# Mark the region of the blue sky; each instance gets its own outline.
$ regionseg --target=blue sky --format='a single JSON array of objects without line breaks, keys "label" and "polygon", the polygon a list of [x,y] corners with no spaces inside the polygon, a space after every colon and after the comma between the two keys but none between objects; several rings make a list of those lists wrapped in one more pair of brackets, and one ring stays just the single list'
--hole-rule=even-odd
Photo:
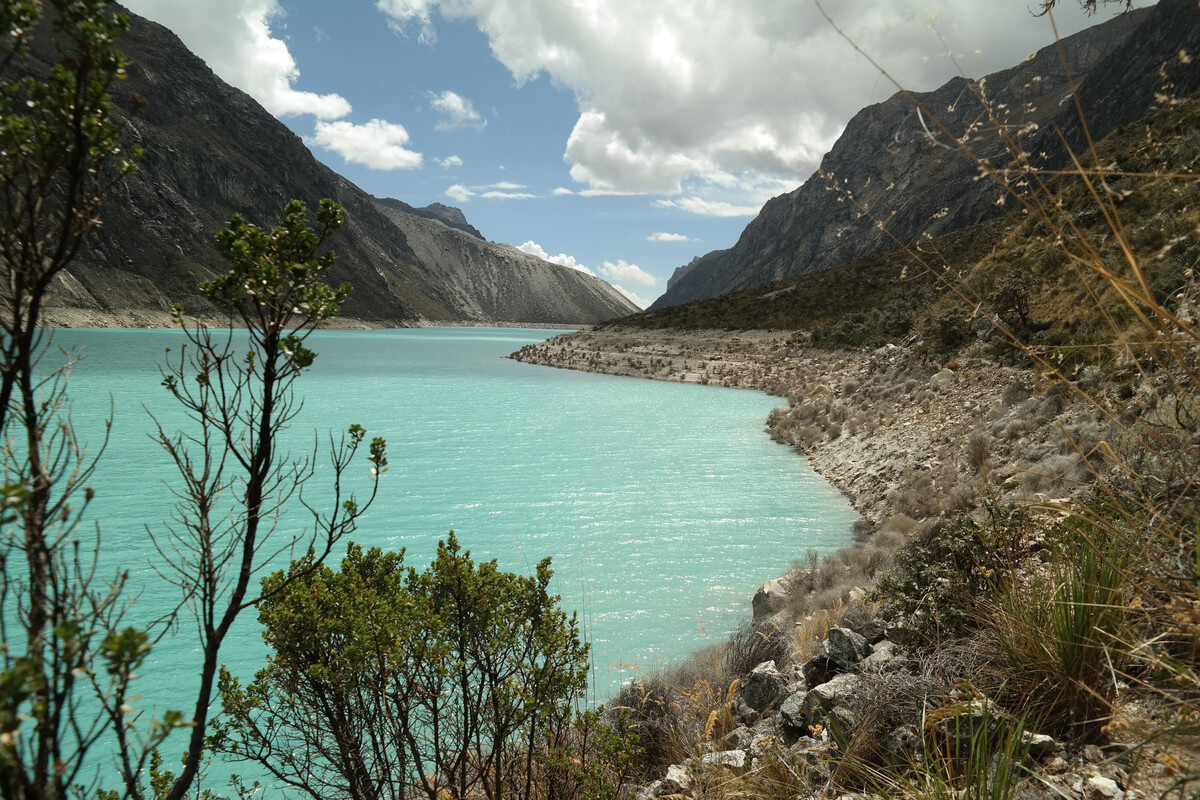
[{"label": "blue sky", "polygon": [[[908,87],[931,90],[959,71],[974,77],[1015,62],[1054,39],[1048,20],[1034,18],[1020,0],[711,0],[185,0],[126,0],[126,6],[171,28],[225,80],[246,91],[305,140],[317,158],[374,195],[395,197],[417,206],[440,202],[460,207],[485,236],[605,277],[644,304],[661,294],[673,269],[713,249],[730,247],[765,199],[802,184],[854,111],[895,91],[890,81],[853,52],[824,17],[823,10]],[[1063,32],[1074,32],[1091,21],[1065,0],[1057,20]]]}]

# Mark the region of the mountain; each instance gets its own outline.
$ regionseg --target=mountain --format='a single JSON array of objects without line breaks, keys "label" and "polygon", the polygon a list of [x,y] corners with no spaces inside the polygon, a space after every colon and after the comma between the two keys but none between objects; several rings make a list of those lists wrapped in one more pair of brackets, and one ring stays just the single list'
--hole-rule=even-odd
[{"label": "mountain", "polygon": [[[1039,167],[1057,167],[1068,161],[1059,130],[1075,150],[1087,145],[1071,93],[1073,80],[1093,139],[1140,117],[1156,103],[1165,83],[1158,71],[1165,66],[1174,85],[1167,91],[1186,96],[1198,87],[1200,71],[1179,62],[1180,50],[1195,51],[1200,38],[1200,15],[1193,0],[1163,0],[1153,8],[1126,13],[1061,41],[1036,53],[1020,65],[990,75],[975,84],[960,76],[931,92],[896,95],[856,113],[812,177],[796,190],[769,200],[732,248],[709,254],[680,274],[651,308],[658,309],[829,268],[929,236],[937,236],[983,222],[1008,210],[996,202],[1001,192],[980,192],[979,165],[955,148],[946,136],[967,137],[970,148],[994,168],[1007,167],[1012,160],[997,129],[1018,140]],[[976,99],[976,87],[986,94],[987,109]],[[886,221],[885,231],[875,221]]]},{"label": "mountain", "polygon": [[[130,13],[131,29],[118,44],[132,61],[128,79],[113,87],[116,116],[128,125],[127,145],[140,144],[147,150],[138,171],[108,196],[103,209],[104,225],[54,288],[53,305],[112,313],[163,310],[178,302],[189,312],[202,313],[213,310],[198,294],[198,285],[225,268],[212,243],[215,234],[235,212],[254,224],[273,226],[287,201],[300,198],[312,207],[329,196],[343,206],[347,223],[330,242],[338,257],[330,281],[351,283],[353,290],[342,314],[387,326],[419,320],[590,323],[621,316],[637,309],[601,279],[488,244],[458,210],[437,203],[420,210],[398,200],[374,198],[317,161],[301,140],[244,93],[224,83],[168,29]],[[50,36],[37,37],[33,70],[44,69],[57,58]],[[443,233],[454,235],[453,246],[433,246]],[[133,113],[135,95],[149,102]]]},{"label": "mountain", "polygon": [[414,207],[400,200],[392,198],[382,198],[374,197],[375,202],[387,208],[414,216],[437,221],[447,226],[464,232],[480,240],[485,240],[483,234],[468,222],[463,212],[459,209],[436,202],[421,208]]}]

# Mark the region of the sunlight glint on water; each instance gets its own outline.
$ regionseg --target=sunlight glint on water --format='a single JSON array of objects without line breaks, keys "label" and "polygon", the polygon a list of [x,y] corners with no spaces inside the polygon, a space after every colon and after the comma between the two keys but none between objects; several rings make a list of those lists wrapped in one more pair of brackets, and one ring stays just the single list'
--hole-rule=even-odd
[{"label": "sunlight glint on water", "polygon": [[[557,589],[568,608],[578,609],[591,641],[600,700],[641,669],[662,665],[716,641],[748,616],[752,591],[812,547],[824,552],[846,543],[854,515],[843,497],[808,469],[804,460],[766,436],[763,420],[779,400],[760,393],[602,376],[519,364],[502,356],[551,334],[541,330],[428,328],[413,330],[320,333],[316,338],[317,366],[298,383],[306,402],[291,439],[298,451],[312,446],[314,429],[339,432],[355,421],[388,441],[390,465],[381,493],[354,539],[366,545],[407,549],[408,563],[422,567],[431,557],[439,537],[452,528],[479,559],[497,558],[504,568],[528,572],[545,555],[553,555]],[[91,518],[100,522],[106,560],[129,567],[141,592],[135,612],[146,619],[170,607],[175,597],[150,568],[154,557],[143,525],[160,526],[172,502],[162,481],[173,477],[167,457],[149,438],[151,424],[143,404],[172,425],[178,420],[156,369],[166,347],[178,348],[183,338],[175,331],[61,331],[54,345],[84,348],[85,359],[70,376],[76,426],[93,443],[113,395],[114,434],[98,475]],[[158,645],[139,688],[156,707],[185,707],[200,662],[187,619],[176,636]],[[236,674],[250,676],[265,654],[253,612],[245,614],[222,655]],[[323,485],[319,474],[308,489],[315,499]]]}]

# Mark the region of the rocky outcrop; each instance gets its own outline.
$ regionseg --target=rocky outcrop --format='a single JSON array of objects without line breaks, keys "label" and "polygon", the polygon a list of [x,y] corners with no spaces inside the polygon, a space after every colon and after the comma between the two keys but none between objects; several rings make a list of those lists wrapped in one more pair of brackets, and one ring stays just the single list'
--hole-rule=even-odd
[{"label": "rocky outcrop", "polygon": [[[213,237],[236,212],[255,225],[273,226],[287,201],[298,198],[312,206],[327,196],[343,206],[347,223],[330,243],[338,257],[329,279],[349,282],[354,289],[342,312],[359,320],[394,325],[416,320],[492,320],[589,323],[637,310],[603,281],[548,263],[519,262],[485,242],[458,210],[437,203],[419,210],[399,201],[374,198],[317,161],[299,138],[244,93],[224,83],[167,29],[130,13],[131,28],[118,44],[132,61],[127,79],[114,86],[115,115],[126,128],[126,148],[139,144],[147,151],[137,172],[115,189],[103,207],[103,226],[53,289],[52,305],[88,314],[127,318],[164,313],[177,302],[190,314],[204,315],[214,310],[198,295],[198,285],[225,268],[213,245]],[[413,249],[400,218],[462,236],[455,249],[460,258],[426,260]],[[49,35],[35,39],[34,60],[21,68],[44,72],[58,57]],[[503,297],[521,297],[521,302],[502,302]]]},{"label": "rocky outcrop", "polygon": [[483,234],[468,222],[464,214],[460,209],[435,202],[427,206],[419,208],[394,198],[383,198],[375,197],[375,202],[384,207],[418,217],[438,221],[449,227],[462,231],[480,240],[485,240]]},{"label": "rocky outcrop", "polygon": [[[1068,162],[1058,129],[1075,150],[1086,142],[1071,93],[1073,80],[1093,140],[1144,115],[1165,94],[1185,96],[1200,88],[1200,71],[1180,61],[1180,51],[1194,51],[1200,38],[1200,10],[1187,0],[1164,0],[1152,9],[1122,15],[1062,41],[1067,69],[1056,45],[1044,49],[1018,66],[990,75],[976,84],[957,77],[931,93],[898,94],[855,115],[823,161],[819,170],[800,188],[768,201],[731,250],[713,252],[677,272],[670,287],[650,308],[663,308],[825,269],[896,247],[896,239],[907,243],[965,228],[1004,212],[999,191],[979,192],[979,164],[954,147],[950,137],[968,137],[969,149],[996,169],[1010,165],[1012,156],[996,129],[1017,138],[1038,166],[1056,168]],[[980,105],[977,92],[988,98],[987,109]],[[880,229],[876,220],[886,221],[887,231]]]},{"label": "rocky outcrop", "polygon": [[636,308],[606,282],[583,272],[555,265],[505,244],[491,243],[437,220],[412,215],[389,205],[383,205],[384,213],[404,235],[418,262],[437,279],[437,299],[444,306],[456,309],[464,320],[588,324],[626,315]]}]

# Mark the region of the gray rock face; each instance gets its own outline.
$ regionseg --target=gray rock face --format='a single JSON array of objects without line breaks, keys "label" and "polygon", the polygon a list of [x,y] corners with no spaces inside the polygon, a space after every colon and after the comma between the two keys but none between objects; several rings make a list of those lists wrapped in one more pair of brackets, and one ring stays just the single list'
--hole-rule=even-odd
[{"label": "gray rock face", "polygon": [[853,707],[854,699],[862,680],[858,675],[847,673],[835,677],[829,681],[810,690],[806,695],[802,704],[805,718],[812,724],[819,722],[824,715],[840,707]]},{"label": "gray rock face", "polygon": [[[975,224],[1004,212],[993,193],[979,191],[975,165],[900,94],[858,112],[823,161],[820,170],[798,189],[768,201],[731,249],[710,253],[678,271],[667,291],[651,307],[662,308],[828,268],[896,247],[895,242],[875,227],[875,219],[886,219],[889,231],[907,243],[927,232],[934,237]],[[1154,8],[1122,15],[1062,41],[1091,133],[1097,140],[1113,129],[1133,121],[1154,106],[1159,65],[1176,63],[1180,48],[1192,52],[1200,38],[1200,17],[1190,0],[1164,0]],[[1063,129],[1074,148],[1082,141],[1082,130],[1070,94],[1070,83],[1055,44],[1018,66],[986,76],[986,92],[993,105],[1006,104],[1009,124],[1037,123],[1041,127],[1024,135],[1023,148],[1032,153],[1046,153],[1044,165],[1055,169],[1069,161],[1054,129]],[[913,94],[956,138],[977,121],[985,127],[971,136],[974,151],[997,165],[1010,161],[966,79],[956,77],[935,91]],[[828,191],[822,173],[834,176],[873,212],[855,219],[851,203],[838,202],[837,192]],[[1175,67],[1170,75],[1177,96],[1188,96],[1200,87],[1200,69]]]},{"label": "gray rock face", "polygon": [[748,707],[757,712],[761,712],[773,706],[781,700],[786,690],[787,679],[776,668],[774,661],[767,661],[755,667],[742,685],[743,698]]},{"label": "gray rock face", "polygon": [[803,708],[808,691],[800,691],[794,693],[784,700],[780,709],[780,719],[785,726],[793,730],[802,731],[806,729],[808,723]]},{"label": "gray rock face", "polygon": [[693,779],[687,767],[683,765],[672,765],[668,767],[665,777],[663,779],[663,788],[671,793],[683,793],[689,791],[693,784]]},{"label": "gray rock face", "polygon": [[[298,198],[313,207],[324,197],[342,204],[347,222],[329,243],[338,256],[329,278],[332,284],[348,282],[353,288],[342,314],[388,325],[419,319],[588,323],[625,315],[636,309],[610,286],[595,278],[483,242],[458,210],[437,204],[418,210],[397,201],[378,201],[316,160],[298,137],[244,93],[224,83],[169,30],[130,13],[131,28],[117,44],[132,61],[128,79],[113,87],[115,114],[119,123],[128,123],[127,148],[138,143],[147,150],[138,171],[108,196],[102,210],[103,225],[56,288],[49,305],[115,312],[166,310],[178,302],[191,314],[214,310],[199,294],[197,286],[227,268],[213,245],[214,236],[236,212],[251,224],[273,226],[287,201]],[[48,36],[35,39],[34,71],[58,60]],[[436,238],[436,248],[415,232],[423,222],[464,240]],[[149,103],[134,115],[126,98],[135,94]],[[412,220],[413,239],[397,219]],[[444,258],[432,259],[426,251],[441,248]]]},{"label": "gray rock face", "polygon": [[741,769],[746,766],[747,758],[747,753],[743,750],[730,750],[705,754],[701,759],[704,764],[710,766],[722,766],[734,769]]},{"label": "gray rock face", "polygon": [[762,584],[756,592],[752,601],[753,617],[756,621],[772,616],[785,608],[791,596],[786,579],[782,577],[769,580]]},{"label": "gray rock face", "polygon": [[828,631],[827,637],[820,646],[820,655],[842,672],[848,670],[872,654],[872,647],[865,638],[852,630],[847,628],[833,628]]},{"label": "gray rock face", "polygon": [[384,208],[384,213],[406,237],[415,256],[431,272],[440,276],[438,298],[444,304],[455,309],[465,319],[533,322],[594,323],[626,314],[632,305],[602,280],[573,269],[562,267],[525,253],[509,245],[487,242],[437,221],[423,218],[390,208]]}]

